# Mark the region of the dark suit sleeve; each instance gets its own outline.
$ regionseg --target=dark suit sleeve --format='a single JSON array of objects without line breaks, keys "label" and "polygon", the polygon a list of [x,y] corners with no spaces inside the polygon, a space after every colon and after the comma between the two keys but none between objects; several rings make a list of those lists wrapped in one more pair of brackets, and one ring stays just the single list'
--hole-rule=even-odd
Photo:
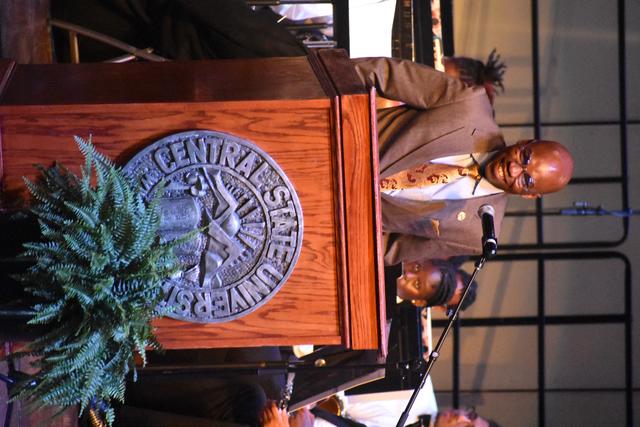
[{"label": "dark suit sleeve", "polygon": [[422,109],[427,109],[459,101],[468,97],[472,97],[477,90],[485,91],[481,88],[468,88],[460,81],[432,68],[412,61],[381,57],[379,58],[358,58],[352,59],[359,77],[369,87],[375,87],[377,92],[383,97],[403,102],[415,108]]}]

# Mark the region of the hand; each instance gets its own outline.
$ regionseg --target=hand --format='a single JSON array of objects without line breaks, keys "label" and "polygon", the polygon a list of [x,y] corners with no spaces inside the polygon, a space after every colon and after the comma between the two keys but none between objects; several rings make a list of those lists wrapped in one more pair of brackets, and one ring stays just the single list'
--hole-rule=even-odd
[{"label": "hand", "polygon": [[314,423],[315,417],[310,411],[308,407],[304,407],[304,408],[297,411],[292,414],[289,418],[289,423],[291,427],[313,427]]},{"label": "hand", "polygon": [[260,421],[262,427],[290,427],[288,417],[286,410],[278,408],[275,402],[271,401],[264,407],[260,415]]}]

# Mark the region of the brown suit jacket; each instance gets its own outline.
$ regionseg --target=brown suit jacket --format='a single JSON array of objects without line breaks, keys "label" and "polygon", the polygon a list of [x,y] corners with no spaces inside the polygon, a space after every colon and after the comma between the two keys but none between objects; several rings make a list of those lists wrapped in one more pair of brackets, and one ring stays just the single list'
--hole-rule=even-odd
[{"label": "brown suit jacket", "polygon": [[[467,88],[463,83],[429,67],[409,61],[386,58],[359,58],[353,60],[357,72],[368,87],[375,87],[378,93],[387,98],[404,102],[405,105],[377,111],[380,152],[380,171],[383,178],[445,156],[493,151],[505,147],[504,139],[493,117],[493,112],[484,88]],[[385,264],[390,265],[400,262],[480,253],[482,230],[477,211],[482,204],[491,204],[495,210],[496,233],[498,235],[506,204],[507,194],[499,194],[462,200],[439,200],[431,202],[419,202],[399,199],[386,195],[382,196],[383,228],[389,238],[385,254]]]}]

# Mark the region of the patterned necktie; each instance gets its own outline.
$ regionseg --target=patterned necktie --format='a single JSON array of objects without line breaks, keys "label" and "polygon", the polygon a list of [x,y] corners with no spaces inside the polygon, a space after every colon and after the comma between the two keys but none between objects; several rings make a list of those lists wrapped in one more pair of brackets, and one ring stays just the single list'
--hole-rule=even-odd
[{"label": "patterned necktie", "polygon": [[475,179],[477,183],[481,179],[480,166],[474,162],[472,166],[466,167],[454,165],[431,163],[424,164],[413,169],[405,170],[388,177],[381,180],[380,184],[381,190],[394,190],[411,189],[427,187],[433,185],[440,185],[454,182],[462,177],[468,176]]}]

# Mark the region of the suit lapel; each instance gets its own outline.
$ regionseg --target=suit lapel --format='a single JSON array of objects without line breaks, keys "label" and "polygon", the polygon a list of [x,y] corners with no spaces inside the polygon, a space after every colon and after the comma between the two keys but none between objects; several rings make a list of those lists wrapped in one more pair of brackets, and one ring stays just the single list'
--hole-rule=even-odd
[{"label": "suit lapel", "polygon": [[381,149],[380,167],[382,179],[402,171],[413,168],[437,158],[475,152],[486,152],[498,149],[504,145],[502,134],[492,118],[491,108],[484,95],[479,93],[478,95],[455,103],[444,105],[428,110],[416,110],[405,106],[380,112],[379,119],[380,140],[386,141]]},{"label": "suit lapel", "polygon": [[442,134],[426,143],[418,144],[411,144],[410,149],[403,153],[403,156],[395,159],[391,159],[381,166],[381,177],[384,178],[405,170],[411,169],[437,158],[448,156],[468,153],[468,147],[472,146],[470,139],[471,130],[466,125]]}]

